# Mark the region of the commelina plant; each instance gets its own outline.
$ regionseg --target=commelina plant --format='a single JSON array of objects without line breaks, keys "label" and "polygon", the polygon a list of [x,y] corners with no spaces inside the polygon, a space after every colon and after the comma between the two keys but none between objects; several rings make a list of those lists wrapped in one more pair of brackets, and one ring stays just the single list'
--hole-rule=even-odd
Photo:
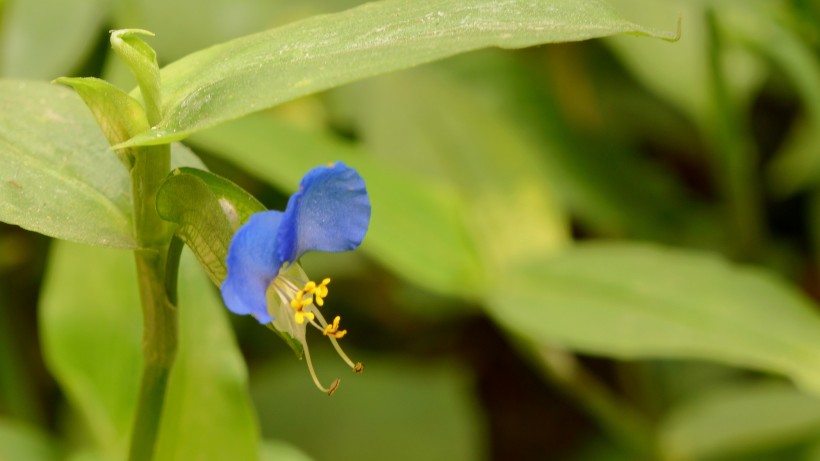
[{"label": "commelina plant", "polygon": [[[370,198],[361,175],[341,162],[310,169],[283,212],[266,210],[258,201],[231,181],[209,172],[193,154],[174,142],[195,133],[299,97],[372,76],[487,47],[516,48],[626,33],[675,40],[677,35],[653,31],[624,19],[601,0],[506,1],[502,10],[495,1],[396,0],[372,3],[337,14],[321,16],[220,44],[185,57],[160,71],[155,51],[141,38],[153,34],[140,28],[111,31],[111,47],[134,74],[139,87],[130,93],[98,78],[59,78],[57,82],[72,87],[88,107],[122,166],[103,170],[110,180],[121,172],[123,180],[97,188],[91,179],[99,171],[88,160],[95,151],[76,138],[74,99],[63,89],[40,82],[3,82],[0,91],[10,110],[0,133],[12,132],[1,151],[0,171],[14,175],[5,185],[0,220],[53,237],[93,245],[134,249],[143,321],[143,365],[128,455],[132,461],[153,460],[170,376],[178,344],[177,275],[182,249],[187,244],[213,283],[220,287],[225,306],[236,314],[251,315],[277,333],[300,355],[304,354],[315,385],[330,394],[337,388],[338,380],[323,386],[313,368],[306,341],[307,329],[314,328],[329,339],[345,362],[357,373],[364,367],[348,358],[337,342],[346,334],[337,315],[329,323],[319,309],[325,303],[330,279],[311,280],[300,267],[299,258],[308,251],[337,252],[355,249],[365,237],[371,218]],[[51,169],[57,162],[82,179],[55,183]],[[104,199],[85,206],[88,189]],[[40,213],[30,212],[35,203]]]}]

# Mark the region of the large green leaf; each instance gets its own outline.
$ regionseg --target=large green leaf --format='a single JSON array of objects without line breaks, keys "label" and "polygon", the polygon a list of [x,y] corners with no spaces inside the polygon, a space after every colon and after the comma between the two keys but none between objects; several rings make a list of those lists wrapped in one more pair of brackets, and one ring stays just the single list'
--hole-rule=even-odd
[{"label": "large green leaf", "polygon": [[[132,235],[131,187],[128,171],[111,149],[88,108],[72,90],[58,85],[33,81],[0,81],[0,100],[4,110],[0,112],[0,220],[53,237],[102,246],[133,248],[136,244]],[[201,162],[181,145],[174,145],[172,163],[177,166],[186,165],[204,168]]]},{"label": "large green leaf", "polygon": [[163,120],[149,131],[129,141],[129,145],[162,143],[183,138],[192,133],[295,98],[364,78],[433,61],[460,53],[485,47],[520,48],[544,43],[574,41],[622,33],[632,33],[672,38],[622,19],[601,0],[548,0],[512,0],[501,4],[493,0],[394,0],[367,4],[344,12],[314,17],[282,27],[241,38],[194,53],[164,68],[162,72]]},{"label": "large green leaf", "polygon": [[80,99],[67,88],[42,82],[1,81],[0,86],[0,99],[4,108],[0,117],[0,220],[51,236],[80,242],[117,247],[135,247],[131,226],[130,184],[127,171],[110,148],[90,113]]},{"label": "large green leaf", "polygon": [[276,440],[266,440],[262,442],[260,452],[260,461],[311,461],[311,458],[293,446],[284,442]]},{"label": "large green leaf", "polygon": [[54,461],[61,459],[56,444],[47,436],[39,430],[26,424],[15,421],[0,418],[0,460],[5,461]]},{"label": "large green leaf", "polygon": [[820,319],[812,302],[776,277],[763,271],[729,264],[716,256],[639,244],[582,244],[552,258],[507,273],[488,301],[489,312],[511,331],[537,343],[556,343],[584,352],[626,359],[645,358],[693,358],[710,360],[784,374],[815,394],[820,391]]},{"label": "large green leaf", "polygon": [[[141,368],[141,320],[133,259],[130,253],[57,241],[53,248],[43,294],[40,314],[43,349],[48,367],[68,395],[73,407],[83,415],[93,437],[94,450],[103,453],[107,459],[121,459],[125,454],[135,406]],[[231,333],[227,318],[208,281],[190,261],[185,261],[181,269],[180,318],[180,351],[171,375],[157,449],[157,459],[205,459],[204,454],[234,454],[240,459],[255,459],[258,454],[256,421],[250,407],[245,382],[245,368]],[[227,455],[215,459],[229,459]]]},{"label": "large green leaf", "polygon": [[358,169],[365,180],[373,207],[370,227],[362,248],[385,265],[422,286],[444,293],[470,295],[482,286],[481,267],[460,216],[456,191],[446,183],[424,179],[365,156],[366,152],[319,132],[296,129],[266,116],[256,115],[200,133],[190,139],[193,144],[237,164],[263,179],[286,190],[295,190],[303,174],[315,166],[340,160]]},{"label": "large green leaf", "polygon": [[259,430],[248,392],[246,367],[233,335],[227,312],[207,279],[191,258],[183,258],[180,274],[180,338],[180,347],[170,379],[155,457],[156,461],[206,459],[230,459],[253,460],[258,458]]},{"label": "large green leaf", "polygon": [[66,242],[55,242],[52,248],[41,301],[39,314],[43,353],[48,368],[60,384],[74,408],[83,415],[97,449],[111,457],[125,454],[135,405],[142,361],[141,350],[142,332],[141,317],[133,258],[129,252],[103,250]]},{"label": "large green leaf", "polygon": [[747,384],[726,386],[707,392],[676,408],[663,421],[660,431],[661,446],[668,459],[713,459],[723,456],[744,454],[763,449],[769,449],[814,439],[820,430],[820,401],[817,397],[799,393],[792,387],[777,383],[751,385]]}]

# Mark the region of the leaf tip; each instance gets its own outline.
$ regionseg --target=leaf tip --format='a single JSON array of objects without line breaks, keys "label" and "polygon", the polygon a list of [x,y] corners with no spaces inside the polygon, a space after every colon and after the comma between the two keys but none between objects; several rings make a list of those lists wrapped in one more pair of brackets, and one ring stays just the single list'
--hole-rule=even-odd
[{"label": "leaf tip", "polygon": [[152,37],[156,35],[152,32],[144,29],[113,29],[108,31],[111,35],[113,41],[114,37],[119,38],[137,35],[143,35]]}]

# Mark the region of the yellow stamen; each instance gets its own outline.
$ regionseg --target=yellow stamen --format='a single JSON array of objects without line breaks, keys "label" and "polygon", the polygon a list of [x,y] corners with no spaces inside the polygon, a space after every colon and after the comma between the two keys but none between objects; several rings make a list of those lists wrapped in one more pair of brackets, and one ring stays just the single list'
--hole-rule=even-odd
[{"label": "yellow stamen", "polygon": [[295,320],[300,325],[304,323],[306,318],[308,321],[312,321],[315,319],[315,315],[311,312],[306,312],[300,309],[294,314]]},{"label": "yellow stamen", "polygon": [[307,291],[307,287],[298,291],[289,304],[295,309],[300,310],[313,302],[312,291]]},{"label": "yellow stamen", "polygon": [[330,278],[325,278],[321,283],[315,286],[312,292],[314,296],[316,305],[320,307],[324,305],[324,299],[328,294],[328,290],[327,286],[330,282]]},{"label": "yellow stamen", "polygon": [[318,378],[314,369],[313,366],[309,350],[306,343],[304,346],[304,352],[308,367],[311,377],[318,389],[330,396],[335,392],[339,385],[340,380],[337,378],[332,382],[329,388],[325,388],[321,383]]},{"label": "yellow stamen", "polygon": [[333,321],[331,325],[326,325],[322,333],[326,336],[332,336],[337,339],[341,339],[347,334],[347,330],[338,330],[340,320],[340,316],[336,316]]},{"label": "yellow stamen", "polygon": [[[334,348],[343,360],[352,368],[355,373],[362,373],[364,366],[360,363],[354,363],[343,351],[337,341],[347,334],[347,330],[339,330],[340,317],[336,316],[331,324],[324,319],[322,313],[315,306],[323,306],[325,298],[328,294],[328,285],[332,279],[326,278],[318,284],[314,281],[303,282],[306,278],[293,277],[289,278],[283,277],[278,277],[272,282],[283,304],[290,305],[294,310],[294,319],[296,324],[301,325],[308,323],[327,336]],[[300,340],[311,377],[318,388],[329,395],[333,395],[339,384],[339,379],[335,379],[328,387],[324,387],[319,380],[314,369],[306,341]],[[304,283],[303,288],[297,289],[299,283]]]}]

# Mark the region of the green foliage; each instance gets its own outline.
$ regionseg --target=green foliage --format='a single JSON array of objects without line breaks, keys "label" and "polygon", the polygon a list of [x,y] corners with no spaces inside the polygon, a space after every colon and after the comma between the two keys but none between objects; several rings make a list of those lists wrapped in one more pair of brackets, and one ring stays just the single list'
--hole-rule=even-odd
[{"label": "green foliage", "polygon": [[634,33],[672,38],[659,32],[653,32],[620,18],[604,3],[596,0],[580,3],[568,0],[541,2],[512,1],[501,6],[493,1],[414,1],[405,0],[373,3],[340,13],[320,16],[235,40],[194,53],[166,67],[162,72],[163,120],[149,131],[122,145],[167,143],[221,123],[309,94],[375,75],[397,70],[485,47],[519,48],[546,43],[580,40],[621,33]]},{"label": "green foliage", "polygon": [[95,122],[77,96],[67,89],[45,83],[5,81],[0,84],[4,106],[15,107],[15,111],[3,111],[0,115],[3,144],[0,150],[3,198],[0,204],[0,217],[3,221],[59,238],[87,243],[126,248],[136,246],[132,235],[128,175],[124,167],[110,151]]},{"label": "green foliage", "polygon": [[[479,284],[486,286],[509,266],[553,251],[567,243],[568,226],[565,215],[552,198],[553,191],[544,180],[547,171],[536,146],[510,119],[475,100],[469,92],[461,90],[455,80],[417,71],[409,71],[399,75],[380,78],[367,85],[360,85],[347,97],[357,102],[349,105],[355,112],[351,118],[361,134],[363,145],[396,171],[412,172],[426,179],[456,186],[463,226],[480,255],[487,276]],[[377,209],[375,220],[382,221]],[[428,101],[437,101],[433,108]]]},{"label": "green foliage", "polygon": [[136,400],[136,394],[142,363],[141,348],[142,327],[137,288],[134,282],[136,274],[129,253],[97,250],[81,245],[58,242],[52,250],[40,308],[40,326],[44,355],[48,368],[67,393],[73,407],[81,414],[96,448],[110,457],[120,456],[126,451]]},{"label": "green foliage", "polygon": [[191,259],[183,258],[180,275],[180,348],[170,379],[166,405],[163,413],[155,460],[232,459],[254,460],[258,458],[259,431],[254,410],[251,406],[247,386],[247,370],[228,321],[228,313],[208,281]]},{"label": "green foliage", "polygon": [[55,443],[38,429],[18,422],[0,419],[0,459],[5,460],[55,461],[59,459],[59,451]]},{"label": "green foliage", "polygon": [[[315,390],[303,385],[307,374],[302,365],[286,356],[252,377],[251,384],[258,403],[263,433],[293,441],[316,460],[357,458],[365,461],[391,459],[398,461],[424,459],[432,461],[460,459],[469,460],[482,458],[484,424],[475,407],[466,378],[458,367],[447,363],[406,363],[372,357],[362,375],[344,380],[337,393],[330,399],[316,399]],[[334,367],[338,361],[328,353],[320,353],[313,358],[317,368],[338,373],[350,372],[340,367]],[[282,413],[290,415],[288,419],[279,418]]]},{"label": "green foliage", "polygon": [[132,71],[137,81],[143,96],[147,121],[152,125],[158,123],[162,118],[162,98],[160,92],[159,66],[157,59],[156,52],[143,40],[138,36],[143,35],[154,36],[151,32],[139,29],[125,29],[111,32],[111,44],[113,49]]},{"label": "green foliage", "polygon": [[756,451],[795,444],[806,438],[815,437],[820,429],[820,400],[813,396],[804,395],[787,386],[775,382],[755,385],[731,385],[712,390],[676,408],[664,422],[661,432],[661,443],[671,459],[714,459],[734,455],[741,455]]},{"label": "green foliage", "polygon": [[811,302],[774,277],[761,271],[734,267],[712,256],[635,244],[591,244],[579,246],[544,260],[517,267],[497,287],[489,302],[489,312],[511,331],[535,343],[563,345],[572,349],[628,359],[661,357],[706,359],[786,374],[807,390],[816,393],[820,392],[820,377],[812,363],[820,359],[820,322]]},{"label": "green foliage", "polygon": [[175,233],[194,253],[214,284],[220,286],[227,273],[225,262],[229,245],[234,232],[254,213],[265,210],[264,206],[245,191],[226,179],[202,170],[190,168],[175,169],[161,186],[157,195],[157,211],[164,220],[178,224]]},{"label": "green foliage", "polygon": [[0,31],[0,72],[6,77],[22,79],[42,79],[49,80],[65,74],[79,67],[88,57],[113,5],[109,0],[54,0],[20,1],[7,1],[2,11],[3,27]]},{"label": "green foliage", "polygon": [[[0,80],[0,221],[63,240],[50,245],[40,297],[36,295],[45,243],[11,227],[0,227],[0,313],[5,333],[16,329],[39,298],[39,331],[45,365],[65,397],[43,403],[56,429],[49,433],[7,416],[0,418],[0,459],[123,459],[131,446],[131,459],[517,459],[536,453],[551,458],[692,460],[819,459],[820,326],[816,303],[804,293],[817,293],[820,118],[818,10],[810,1],[694,1],[604,0],[389,0],[357,6],[350,1],[0,0],[0,72],[8,79],[102,74],[107,79],[66,77],[53,84],[35,80]],[[345,310],[353,348],[368,366],[364,375],[346,379],[331,400],[316,394],[302,365],[289,354],[274,358],[281,345],[251,319],[238,319],[233,328],[213,286],[182,252],[184,242],[216,286],[226,277],[225,256],[234,232],[254,212],[279,206],[310,167],[340,160],[357,169],[365,179],[373,206],[372,223],[362,249],[368,257],[328,255],[302,261],[333,277],[331,302]],[[36,363],[36,339],[24,325],[0,339],[3,351],[28,351],[0,368],[3,387],[22,389],[27,381],[18,368],[37,378],[31,396],[56,395]],[[313,353],[319,376],[344,373],[320,348]],[[0,393],[0,408],[39,423],[39,411],[5,404]],[[624,35],[677,39],[666,32],[681,15],[683,32],[676,44]],[[168,165],[168,142],[184,139],[201,153],[214,174],[188,148],[176,143]],[[249,365],[253,404],[234,330],[238,332]],[[508,50],[600,37],[606,40],[515,51]],[[107,25],[148,29],[122,29],[103,42]],[[772,384],[772,373],[794,382]],[[134,255],[93,246],[135,250]]]},{"label": "green foliage", "polygon": [[[73,92],[63,87],[47,83],[8,80],[0,82],[0,97],[8,107],[14,107],[15,111],[1,111],[0,116],[0,187],[3,199],[0,203],[0,220],[57,238],[102,246],[132,248],[136,246],[132,228],[131,191],[127,169],[114,155],[87,108]],[[175,144],[173,165],[202,166],[201,162],[184,147]]]},{"label": "green foliage", "polygon": [[[81,414],[91,436],[95,450],[108,458],[121,458],[125,454],[134,413],[141,366],[141,318],[132,257],[127,253],[60,242],[54,245],[41,308],[43,345],[49,369],[68,393],[73,408]],[[180,299],[189,308],[180,313],[181,334],[179,355],[171,374],[165,414],[162,419],[156,458],[168,460],[197,458],[209,454],[255,459],[258,448],[255,416],[250,406],[245,383],[246,371],[229,328],[227,316],[206,278],[189,261],[182,264]]]}]

